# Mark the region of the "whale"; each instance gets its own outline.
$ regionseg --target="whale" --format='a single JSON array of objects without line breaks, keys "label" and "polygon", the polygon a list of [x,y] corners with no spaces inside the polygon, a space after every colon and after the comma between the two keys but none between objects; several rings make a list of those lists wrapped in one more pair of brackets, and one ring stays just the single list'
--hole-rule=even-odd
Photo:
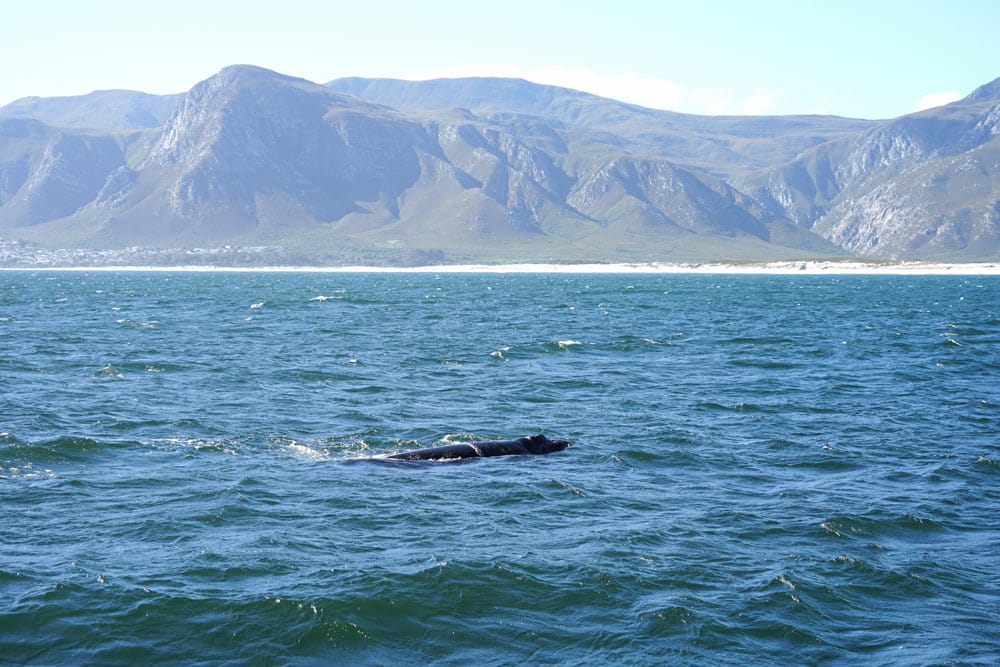
[{"label": "whale", "polygon": [[509,440],[495,440],[453,444],[409,451],[390,455],[384,458],[395,460],[417,461],[462,459],[514,455],[540,455],[564,450],[571,445],[571,441],[560,439],[550,439],[539,433],[538,435],[524,436]]}]

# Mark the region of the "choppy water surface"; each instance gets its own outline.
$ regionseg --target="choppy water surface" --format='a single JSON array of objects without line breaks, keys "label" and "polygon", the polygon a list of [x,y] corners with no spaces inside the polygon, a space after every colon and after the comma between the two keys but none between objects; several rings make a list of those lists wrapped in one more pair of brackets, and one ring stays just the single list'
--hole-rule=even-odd
[{"label": "choppy water surface", "polygon": [[[1000,277],[399,274],[0,272],[0,663],[493,664],[995,664],[1000,651]],[[363,460],[413,447],[540,432],[574,440],[575,446],[556,455],[428,464]]]}]

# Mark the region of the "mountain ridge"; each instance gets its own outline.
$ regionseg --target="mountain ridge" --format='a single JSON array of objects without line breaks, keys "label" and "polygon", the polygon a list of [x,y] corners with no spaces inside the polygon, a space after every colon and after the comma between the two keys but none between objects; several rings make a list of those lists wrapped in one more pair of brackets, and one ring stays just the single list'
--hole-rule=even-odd
[{"label": "mountain ridge", "polygon": [[[105,90],[162,120],[158,126],[128,126],[120,104],[110,115],[93,111],[101,91],[77,98],[30,99],[0,108],[0,238],[51,247],[118,248],[137,245],[181,248],[215,244],[280,246],[312,263],[405,263],[411,261],[694,261],[856,256],[883,259],[993,260],[1000,252],[1000,79],[980,87],[956,103],[894,119],[873,121],[826,116],[706,117],[647,109],[586,93],[510,79],[446,79],[423,82],[350,77],[321,84],[250,65],[232,65],[175,97]],[[72,120],[60,128],[42,121]]]},{"label": "mountain ridge", "polygon": [[16,100],[0,108],[0,118],[33,118],[57,127],[83,129],[91,128],[116,129],[131,129],[150,128],[162,126],[183,94],[157,95],[131,90],[112,89],[94,91],[85,95],[54,97],[27,97]]},{"label": "mountain ridge", "polygon": [[[478,77],[408,81],[396,79],[365,79],[353,77],[327,82],[328,87],[392,107],[416,111],[438,111],[453,108],[466,108],[476,115],[500,119],[506,114],[547,118],[572,126],[578,125],[615,135],[635,146],[645,146],[687,166],[706,170],[725,178],[739,171],[790,158],[809,147],[844,133],[856,131],[881,122],[821,115],[767,116],[702,116],[648,108],[583,92],[516,79]],[[780,154],[756,160],[752,157],[755,142],[782,134],[787,135],[788,145],[780,148],[771,143],[765,145]],[[725,168],[704,158],[706,135],[715,159],[730,154],[736,161],[735,166]]]}]

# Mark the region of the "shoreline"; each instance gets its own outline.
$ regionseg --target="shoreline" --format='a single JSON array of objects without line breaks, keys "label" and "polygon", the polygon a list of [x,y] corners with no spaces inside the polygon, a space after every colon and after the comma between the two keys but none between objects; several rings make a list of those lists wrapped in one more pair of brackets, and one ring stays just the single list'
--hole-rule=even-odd
[{"label": "shoreline", "polygon": [[647,263],[622,263],[614,264],[592,263],[571,264],[549,263],[437,265],[408,267],[348,266],[282,266],[236,267],[206,265],[152,266],[135,265],[111,266],[48,266],[0,267],[0,271],[10,271],[187,272],[248,272],[357,273],[526,273],[585,274],[758,274],[785,275],[1000,275],[1000,261],[975,263],[836,261],[811,260],[786,261],[765,262]]}]

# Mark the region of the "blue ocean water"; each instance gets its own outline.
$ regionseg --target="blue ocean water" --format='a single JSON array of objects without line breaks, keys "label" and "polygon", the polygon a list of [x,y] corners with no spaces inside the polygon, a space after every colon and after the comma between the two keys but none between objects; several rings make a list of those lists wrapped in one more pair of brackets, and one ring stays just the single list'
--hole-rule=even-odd
[{"label": "blue ocean water", "polygon": [[[997,664],[1000,650],[1000,277],[304,273],[0,271],[0,664],[714,664]],[[574,440],[573,448],[549,455],[428,464],[380,461],[377,456],[418,447],[537,433]]]}]

